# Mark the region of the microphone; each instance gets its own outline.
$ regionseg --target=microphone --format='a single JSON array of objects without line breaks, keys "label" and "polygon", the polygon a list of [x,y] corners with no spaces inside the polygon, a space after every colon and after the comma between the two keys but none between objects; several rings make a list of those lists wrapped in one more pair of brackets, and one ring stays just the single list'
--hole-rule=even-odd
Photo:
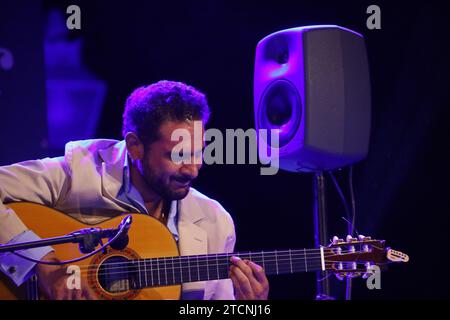
[{"label": "microphone", "polygon": [[108,238],[108,241],[114,240],[110,244],[111,248],[115,250],[122,250],[128,245],[129,241],[128,232],[130,228],[132,221],[132,215],[127,215],[121,222],[117,228],[106,229],[94,228],[90,228],[84,229],[71,233],[70,235],[74,236],[73,242],[78,242],[80,251],[85,254],[92,252],[99,245],[102,238]]},{"label": "microphone", "polygon": [[[118,236],[110,245],[113,249],[117,250],[121,250],[125,249],[129,242],[128,232],[131,226],[132,220],[132,216],[128,214],[121,222],[116,232],[114,233],[118,234]],[[109,241],[110,240],[115,237],[109,237]]]}]

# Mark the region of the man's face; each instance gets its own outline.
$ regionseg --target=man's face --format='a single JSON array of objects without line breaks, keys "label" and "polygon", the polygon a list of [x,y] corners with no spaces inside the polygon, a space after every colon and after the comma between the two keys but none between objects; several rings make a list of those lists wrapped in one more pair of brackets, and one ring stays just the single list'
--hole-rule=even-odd
[{"label": "man's face", "polygon": [[[148,186],[165,199],[170,200],[178,200],[187,196],[192,182],[197,176],[202,165],[203,133],[204,130],[202,121],[197,122],[197,131],[194,135],[194,121],[187,120],[182,122],[167,121],[162,124],[159,130],[160,134],[160,139],[150,144],[146,150],[142,161],[140,170]],[[189,151],[188,154],[184,154],[183,158],[189,161],[177,162],[172,161],[172,152],[175,146],[180,146],[180,142],[184,146],[182,150]],[[177,129],[186,130],[189,134],[190,139],[184,139],[176,141],[171,141],[172,132]],[[199,130],[199,122],[201,129]]]}]

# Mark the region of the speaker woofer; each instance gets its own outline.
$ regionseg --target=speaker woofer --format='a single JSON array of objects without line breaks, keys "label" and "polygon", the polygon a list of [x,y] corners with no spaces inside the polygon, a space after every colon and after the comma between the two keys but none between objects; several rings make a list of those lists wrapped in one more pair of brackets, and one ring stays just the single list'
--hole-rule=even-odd
[{"label": "speaker woofer", "polygon": [[[279,146],[280,148],[287,144],[293,138],[299,127],[302,115],[302,104],[297,90],[293,84],[286,80],[276,80],[269,85],[264,92],[260,104],[258,122],[258,129],[279,129]],[[268,139],[267,143],[271,146],[270,137],[270,133],[268,133]]]}]

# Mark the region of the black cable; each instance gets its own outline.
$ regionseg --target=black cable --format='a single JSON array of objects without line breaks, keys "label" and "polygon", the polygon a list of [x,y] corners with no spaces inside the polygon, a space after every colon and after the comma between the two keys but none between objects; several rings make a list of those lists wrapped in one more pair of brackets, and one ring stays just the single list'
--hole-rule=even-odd
[{"label": "black cable", "polygon": [[346,222],[347,220],[348,227],[347,227],[349,234],[353,234],[351,232],[352,229],[351,226],[352,222],[350,222],[350,209],[349,207],[346,199],[339,184],[338,184],[337,180],[332,171],[328,171],[329,174],[332,179],[336,189],[340,197],[345,208],[347,218]]},{"label": "black cable", "polygon": [[356,224],[355,219],[356,221],[356,208],[354,191],[353,180],[353,166],[350,166],[349,177],[349,183],[351,199],[352,213],[352,217],[351,233],[352,235],[355,230]]}]

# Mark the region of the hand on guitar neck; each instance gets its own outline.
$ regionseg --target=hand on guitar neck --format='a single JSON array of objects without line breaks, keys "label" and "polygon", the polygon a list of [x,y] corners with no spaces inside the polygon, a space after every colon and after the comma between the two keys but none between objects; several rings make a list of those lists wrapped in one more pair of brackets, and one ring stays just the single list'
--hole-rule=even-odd
[{"label": "hand on guitar neck", "polygon": [[[92,291],[84,279],[81,279],[80,289],[70,289],[67,284],[68,275],[64,266],[58,266],[41,264],[36,266],[36,271],[39,281],[39,288],[45,295],[47,299],[54,300],[85,300],[96,299]],[[54,252],[50,252],[41,260],[50,261],[60,261]]]},{"label": "hand on guitar neck", "polygon": [[262,267],[248,260],[243,260],[238,257],[232,256],[231,261],[233,264],[230,269],[230,277],[233,283],[233,286],[235,290],[235,295],[237,300],[267,300],[269,289],[269,283],[265,273]]}]

